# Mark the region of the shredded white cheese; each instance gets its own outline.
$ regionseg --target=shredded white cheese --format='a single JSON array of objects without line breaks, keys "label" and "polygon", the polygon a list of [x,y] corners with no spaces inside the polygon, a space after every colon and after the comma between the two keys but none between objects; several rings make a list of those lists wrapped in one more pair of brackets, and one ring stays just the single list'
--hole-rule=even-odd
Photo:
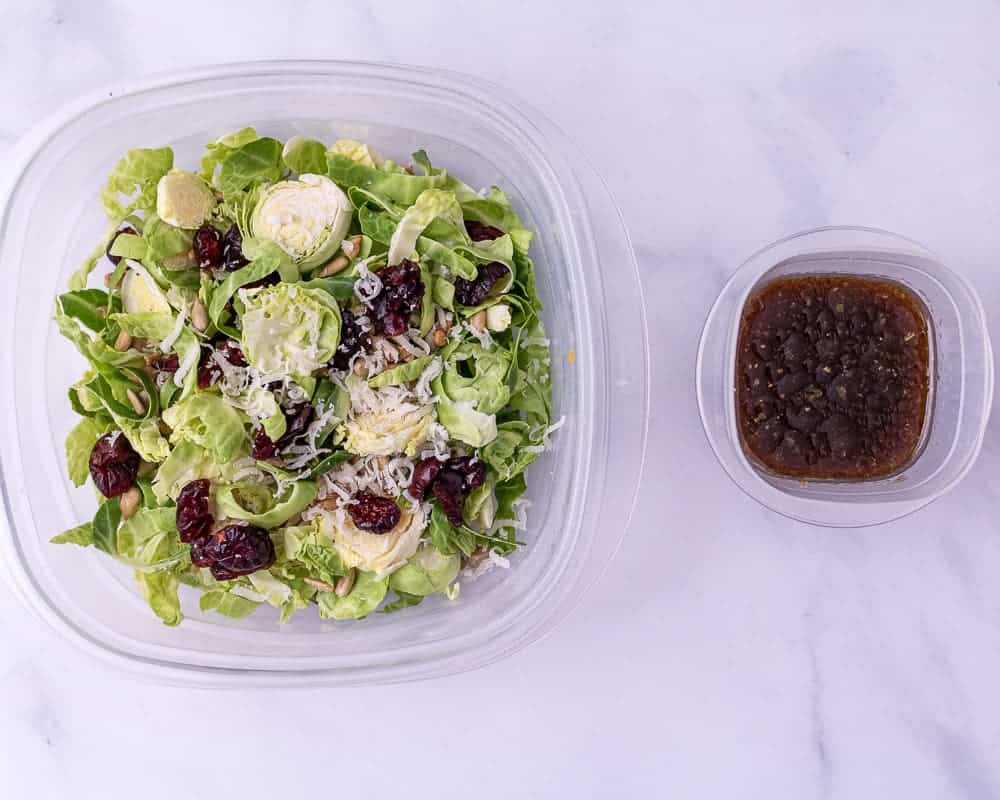
[{"label": "shredded white cheese", "polygon": [[393,457],[367,456],[356,458],[339,466],[322,477],[319,482],[317,497],[321,500],[331,497],[337,497],[340,505],[344,505],[355,495],[360,492],[372,492],[389,497],[403,495],[412,480],[414,468],[414,459],[401,455]]},{"label": "shredded white cheese", "polygon": [[400,336],[392,337],[392,341],[396,346],[405,351],[412,356],[416,358],[428,355],[431,350],[430,346],[420,335],[419,330],[411,328],[405,334]]},{"label": "shredded white cheese", "polygon": [[[529,436],[532,440],[541,438],[543,448],[551,446],[551,434],[563,427],[566,421],[565,414],[554,423],[546,427],[539,425],[532,426],[529,432]],[[524,450],[528,452],[540,452],[540,449],[525,447]]]},{"label": "shredded white cheese", "polygon": [[451,456],[451,452],[448,445],[449,438],[447,429],[441,423],[435,422],[431,424],[428,434],[427,443],[431,447],[423,449],[420,455],[421,458],[426,458],[433,457],[440,461],[447,461]]},{"label": "shredded white cheese", "polygon": [[[340,421],[332,405],[328,407],[323,407],[304,432],[282,451],[289,469],[300,469],[317,457],[331,452],[330,448],[321,448],[317,446],[317,438],[321,432]],[[292,456],[292,460],[287,460],[287,456]]]},{"label": "shredded white cheese", "polygon": [[180,362],[178,369],[174,374],[174,381],[176,386],[182,387],[184,380],[189,372],[195,367],[198,361],[200,353],[200,347],[190,347]]},{"label": "shredded white cheese", "polygon": [[187,314],[186,307],[182,307],[178,313],[173,328],[166,338],[163,339],[159,347],[162,353],[166,353],[170,351],[182,332]]},{"label": "shredded white cheese", "polygon": [[393,419],[405,416],[422,409],[427,403],[420,403],[415,395],[404,386],[389,386],[373,389],[363,380],[350,381],[346,384],[351,403],[351,417],[376,414]]},{"label": "shredded white cheese", "polygon": [[307,399],[306,391],[298,384],[289,384],[284,395],[288,400],[294,403],[300,402]]},{"label": "shredded white cheese", "polygon": [[483,349],[489,350],[493,345],[493,340],[488,330],[485,329],[478,331],[466,320],[461,327],[467,331],[475,338],[478,340]]},{"label": "shredded white cheese", "polygon": [[379,374],[399,361],[399,352],[391,343],[382,337],[373,338],[371,351],[360,350],[351,357],[348,366],[348,371],[352,373],[359,362],[364,365],[364,372],[369,378]]},{"label": "shredded white cheese", "polygon": [[551,434],[563,427],[566,421],[565,415],[563,415],[556,422],[548,426],[542,436],[543,445],[547,447],[551,445]]},{"label": "shredded white cheese", "polygon": [[526,530],[527,526],[527,509],[530,505],[530,501],[524,498],[520,498],[512,503],[512,509],[514,513],[514,519],[496,519],[490,529],[490,534],[494,535],[505,529],[513,528],[517,530]]},{"label": "shredded white cheese", "polygon": [[218,350],[213,350],[211,356],[222,374],[220,380],[217,385],[224,396],[229,396],[231,404],[235,405],[230,398],[243,393],[253,382],[254,375],[249,367],[240,367],[232,364]]},{"label": "shredded white cheese", "polygon": [[488,551],[487,557],[474,567],[464,569],[462,574],[474,580],[494,571],[495,568],[510,569],[510,564],[509,559],[501,555],[498,550],[495,548]]},{"label": "shredded white cheese", "polygon": [[431,383],[443,372],[443,363],[441,358],[435,357],[427,366],[423,371],[416,382],[414,388],[414,393],[421,402],[426,403],[435,401],[431,393]]},{"label": "shredded white cheese", "polygon": [[267,481],[268,475],[256,465],[255,460],[251,457],[245,457],[233,463],[232,481],[239,481],[252,479],[259,483],[263,483]]},{"label": "shredded white cheese", "polygon": [[[329,448],[319,448],[293,444],[285,447],[282,451],[282,455],[285,456],[285,464],[288,469],[300,469],[305,466],[316,457],[332,452]],[[290,460],[287,458],[291,456]]]},{"label": "shredded white cheese", "polygon": [[305,469],[300,472],[285,478],[275,478],[275,494],[279,497],[283,496],[287,490],[293,486],[298,481],[308,477],[310,473],[310,469]]},{"label": "shredded white cheese", "polygon": [[454,315],[441,306],[435,304],[435,316],[438,327],[443,329],[450,328]]},{"label": "shredded white cheese", "polygon": [[368,268],[367,264],[363,261],[358,263],[357,268],[359,277],[354,284],[354,293],[356,297],[368,307],[371,308],[373,299],[382,291],[383,285],[381,280],[376,273],[371,272]]}]

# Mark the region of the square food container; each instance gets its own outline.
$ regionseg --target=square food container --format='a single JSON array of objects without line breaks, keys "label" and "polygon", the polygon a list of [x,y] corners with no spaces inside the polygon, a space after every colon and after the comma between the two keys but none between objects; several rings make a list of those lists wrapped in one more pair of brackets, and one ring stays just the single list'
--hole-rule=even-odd
[{"label": "square food container", "polygon": [[[602,572],[617,548],[632,512],[641,473],[648,415],[646,331],[636,262],[620,215],[604,184],[551,122],[492,85],[459,75],[414,68],[338,62],[283,62],[234,65],[165,76],[78,102],[36,128],[15,149],[0,199],[0,262],[4,288],[0,447],[7,532],[0,531],[0,558],[12,586],[37,616],[83,648],[139,674],[173,682],[218,686],[256,684],[356,684],[405,680],[471,669],[512,653],[551,630]],[[73,488],[66,475],[62,441],[75,420],[65,394],[85,365],[52,321],[55,296],[101,235],[106,223],[97,197],[111,169],[128,148],[171,145],[178,165],[195,165],[206,142],[247,125],[282,139],[298,133],[325,141],[359,138],[401,162],[418,148],[474,186],[503,186],[528,226],[538,233],[532,247],[552,350],[555,418],[566,417],[552,447],[529,470],[527,547],[512,558],[512,567],[466,582],[457,601],[436,596],[414,609],[355,622],[324,621],[304,610],[283,627],[269,606],[240,621],[198,611],[197,594],[181,586],[184,621],[177,629],[161,625],[139,595],[130,569],[92,550],[50,545],[51,536],[92,516],[96,504],[91,487]]]},{"label": "square food container", "polygon": [[[723,468],[742,490],[772,510],[801,521],[830,527],[860,527],[890,521],[922,508],[954,487],[974,464],[982,444],[993,396],[993,358],[982,306],[973,288],[923,246],[897,235],[873,229],[840,227],[805,232],[776,242],[753,255],[726,284],[707,319],[699,348],[696,379],[699,407],[706,435]],[[885,278],[903,285],[914,293],[926,308],[930,331],[930,387],[923,437],[914,457],[904,469],[888,477],[863,481],[803,480],[775,475],[745,454],[738,428],[735,397],[737,341],[742,310],[749,297],[775,278],[791,275],[842,274]]]}]

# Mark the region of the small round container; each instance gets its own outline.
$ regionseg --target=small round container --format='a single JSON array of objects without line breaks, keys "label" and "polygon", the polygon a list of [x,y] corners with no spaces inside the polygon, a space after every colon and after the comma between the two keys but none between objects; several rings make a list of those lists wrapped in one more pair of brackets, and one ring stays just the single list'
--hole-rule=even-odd
[{"label": "small round container", "polygon": [[[982,306],[974,289],[920,244],[888,232],[864,228],[835,227],[809,231],[776,242],[751,256],[729,280],[709,313],[699,347],[696,376],[699,409],[708,440],[724,469],[739,488],[767,507],[793,519],[829,527],[859,527],[884,523],[915,511],[951,490],[973,465],[981,447],[992,402],[994,377],[992,352]],[[927,308],[931,338],[931,383],[923,441],[907,468],[887,478],[861,481],[806,481],[774,475],[748,457],[741,444],[735,405],[735,369],[740,317],[746,300],[770,281],[781,276],[840,273],[879,277],[895,281],[912,290]]]},{"label": "small round container", "polygon": [[[8,180],[0,192],[0,268],[4,280],[0,334],[0,462],[9,533],[0,529],[0,570],[37,616],[80,646],[117,665],[166,681],[218,686],[375,683],[406,680],[470,669],[514,652],[553,629],[601,574],[616,550],[631,515],[641,473],[648,415],[646,330],[636,262],[619,211],[599,177],[551,122],[499,88],[467,77],[425,69],[336,62],[284,62],[234,65],[164,76],[83,99],[31,132],[7,161]],[[245,620],[231,620],[198,608],[198,593],[182,587],[181,604],[186,618],[177,629],[162,626],[139,595],[131,570],[98,552],[48,544],[52,535],[92,517],[97,504],[90,487],[73,488],[67,478],[62,441],[75,420],[65,393],[86,366],[52,321],[55,297],[105,229],[98,195],[118,159],[130,148],[171,145],[179,166],[195,167],[206,142],[248,125],[283,140],[297,133],[329,142],[341,137],[363,140],[398,160],[423,147],[438,164],[475,186],[503,186],[535,237],[532,248],[552,353],[554,419],[566,418],[551,447],[529,470],[527,548],[511,557],[511,567],[464,583],[457,601],[434,597],[407,612],[340,624],[303,611],[282,627],[273,608],[262,607]]]}]

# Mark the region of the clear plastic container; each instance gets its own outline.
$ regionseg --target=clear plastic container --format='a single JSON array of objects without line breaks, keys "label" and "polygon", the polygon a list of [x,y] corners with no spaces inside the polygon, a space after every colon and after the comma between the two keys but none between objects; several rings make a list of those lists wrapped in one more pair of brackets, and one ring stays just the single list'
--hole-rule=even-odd
[{"label": "clear plastic container", "polygon": [[[492,85],[458,75],[414,68],[331,62],[285,62],[236,65],[166,76],[83,100],[42,124],[21,142],[10,160],[0,219],[0,267],[4,278],[0,450],[9,532],[0,537],[0,558],[15,590],[38,617],[81,646],[112,662],[164,680],[200,684],[355,684],[406,680],[470,669],[509,654],[542,636],[567,614],[612,558],[631,516],[642,468],[647,424],[647,340],[637,265],[619,212],[602,181],[551,122]],[[126,149],[171,144],[179,165],[194,165],[206,141],[247,124],[282,139],[298,133],[329,141],[342,137],[362,139],[400,160],[423,146],[435,161],[475,185],[502,185],[533,230],[538,283],[552,344],[555,415],[567,418],[552,447],[529,471],[529,545],[512,559],[512,567],[464,584],[456,602],[437,597],[403,613],[348,623],[327,622],[306,611],[281,627],[274,609],[263,608],[242,622],[198,611],[197,594],[181,587],[185,620],[178,629],[160,625],[139,596],[129,569],[96,552],[47,544],[51,535],[91,517],[96,507],[91,488],[72,488],[66,475],[62,441],[75,420],[65,394],[85,365],[51,320],[55,296],[100,236],[105,224],[96,198],[109,172]]]},{"label": "clear plastic container", "polygon": [[[920,244],[896,235],[875,229],[837,227],[806,232],[778,241],[755,254],[732,276],[708,315],[699,347],[696,382],[701,417],[710,444],[729,477],[746,493],[774,511],[804,522],[833,527],[861,527],[896,519],[923,507],[953,488],[973,465],[982,444],[993,396],[993,358],[982,306],[974,289]],[[748,297],[773,279],[788,275],[840,273],[892,279],[913,291],[926,305],[932,336],[931,349],[932,383],[923,439],[914,459],[900,472],[884,479],[860,481],[806,481],[774,475],[746,455],[740,441],[735,408],[735,364],[740,315]]]}]

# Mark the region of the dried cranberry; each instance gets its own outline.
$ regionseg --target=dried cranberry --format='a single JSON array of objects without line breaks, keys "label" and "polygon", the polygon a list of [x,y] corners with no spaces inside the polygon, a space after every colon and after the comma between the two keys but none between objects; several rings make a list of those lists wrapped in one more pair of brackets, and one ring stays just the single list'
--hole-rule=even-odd
[{"label": "dried cranberry", "polygon": [[237,225],[234,224],[227,232],[223,238],[223,267],[228,271],[234,271],[244,266],[248,263],[247,259],[244,257],[242,249],[242,235]]},{"label": "dried cranberry", "polygon": [[404,259],[400,264],[383,269],[379,274],[383,284],[382,296],[386,298],[395,308],[408,309],[411,313],[418,307],[423,294],[424,287],[420,278],[420,269],[415,263]]},{"label": "dried cranberry", "polygon": [[286,431],[275,443],[266,433],[263,429],[259,429],[254,433],[252,454],[256,460],[265,460],[276,457],[278,451],[291,444],[306,432],[315,415],[315,410],[309,402],[301,402],[288,409],[282,409],[286,422]]},{"label": "dried cranberry", "polygon": [[204,390],[210,388],[219,378],[221,374],[216,365],[204,366],[199,367],[197,375],[197,382],[198,388]]},{"label": "dried cranberry", "polygon": [[210,482],[206,479],[199,479],[187,483],[179,493],[176,503],[176,523],[181,542],[189,543],[203,537],[208,533],[214,521],[209,506],[209,498]]},{"label": "dried cranberry", "polygon": [[409,494],[415,499],[421,500],[425,498],[428,489],[437,477],[443,466],[435,457],[421,459],[415,466],[413,474],[409,487]]},{"label": "dried cranberry", "polygon": [[364,331],[354,314],[350,310],[346,309],[341,312],[342,320],[340,342],[333,359],[332,364],[335,369],[344,370],[348,369],[352,357],[358,352],[369,347],[371,343],[371,336]]},{"label": "dried cranberry", "polygon": [[248,523],[242,522],[228,525],[205,537],[203,547],[199,547],[199,557],[210,561],[210,568],[214,577],[219,580],[227,580],[254,572],[269,567],[274,563],[276,556],[273,542],[266,531]]},{"label": "dried cranberry", "polygon": [[467,493],[479,487],[486,481],[486,465],[473,456],[451,458],[446,464],[448,468],[459,473],[463,479],[463,489]]},{"label": "dried cranberry", "polygon": [[485,464],[474,457],[466,456],[452,458],[442,464],[433,458],[424,459],[416,464],[409,489],[411,496],[417,499],[424,499],[429,488],[451,523],[457,526],[463,524],[463,510],[468,494],[484,484],[487,474]]},{"label": "dried cranberry", "polygon": [[498,228],[475,221],[465,221],[465,228],[473,242],[494,240],[504,235],[504,232]]},{"label": "dried cranberry", "polygon": [[204,269],[216,268],[223,263],[223,238],[220,232],[211,225],[205,224],[196,230],[193,237],[192,247],[199,266]]},{"label": "dried cranberry", "polygon": [[208,389],[218,381],[222,375],[221,369],[215,361],[212,355],[213,350],[210,348],[203,348],[200,355],[197,376],[197,384],[199,389]]},{"label": "dried cranberry", "polygon": [[486,465],[472,456],[452,458],[443,463],[434,458],[426,458],[416,463],[409,488],[410,495],[416,499],[424,499],[430,488],[451,522],[457,525],[462,524],[462,509],[469,493],[483,485],[486,479]]},{"label": "dried cranberry", "polygon": [[158,373],[175,373],[179,368],[179,358],[177,354],[171,353],[172,354],[157,355],[150,359],[149,365],[151,369]]},{"label": "dried cranberry", "polygon": [[286,419],[286,431],[278,441],[276,446],[283,448],[305,433],[314,416],[314,408],[309,402],[302,402],[286,410],[282,409]]},{"label": "dried cranberry", "polygon": [[207,389],[216,383],[222,376],[222,370],[212,353],[217,352],[227,361],[234,366],[242,367],[247,366],[247,361],[239,343],[233,340],[225,340],[217,349],[212,347],[202,348],[199,361],[198,376],[198,389]]},{"label": "dried cranberry", "polygon": [[205,536],[191,541],[190,554],[191,561],[194,566],[202,568],[207,567],[211,567],[213,560],[208,551],[210,542],[210,536]]},{"label": "dried cranberry", "polygon": [[420,275],[418,265],[408,259],[402,259],[400,263],[395,265],[386,267],[379,272],[378,275],[384,287],[402,287],[414,281],[419,281]]},{"label": "dried cranberry", "polygon": [[408,319],[420,306],[425,288],[421,280],[419,267],[411,261],[404,259],[398,264],[381,270],[378,275],[382,282],[382,289],[373,301],[373,313],[376,330],[390,336],[402,335],[408,328]]},{"label": "dried cranberry", "polygon": [[248,363],[239,343],[234,340],[230,339],[224,342],[222,346],[218,348],[221,355],[231,364],[238,367],[246,367]]},{"label": "dried cranberry", "polygon": [[266,433],[262,427],[254,432],[252,442],[252,455],[255,460],[265,461],[275,457],[278,451],[277,445]]},{"label": "dried cranberry", "polygon": [[117,497],[133,486],[140,464],[140,458],[127,439],[120,431],[102,435],[94,445],[89,458],[90,473],[99,491],[106,497]]},{"label": "dried cranberry", "polygon": [[210,565],[210,569],[212,574],[215,579],[221,581],[234,579],[240,576],[241,573],[234,572],[225,566],[213,561]]},{"label": "dried cranberry", "polygon": [[509,269],[503,264],[499,262],[491,262],[477,267],[477,277],[471,281],[461,278],[456,278],[454,283],[455,287],[455,296],[459,303],[466,306],[477,306],[487,298],[494,287],[501,279],[505,279],[509,274]]},{"label": "dried cranberry", "polygon": [[112,247],[120,235],[125,234],[136,235],[137,232],[130,226],[125,226],[116,232],[106,247],[106,256],[111,263],[117,266],[121,262],[122,257],[111,253]]},{"label": "dried cranberry", "polygon": [[384,314],[380,321],[383,333],[389,336],[397,336],[405,334],[409,327],[406,318],[400,313],[393,311],[389,311]]},{"label": "dried cranberry", "polygon": [[355,525],[362,530],[374,533],[384,533],[393,529],[399,521],[401,516],[401,511],[393,500],[385,498],[366,492],[362,492],[354,496],[354,501],[348,507],[348,511]]},{"label": "dried cranberry", "polygon": [[439,474],[434,482],[432,490],[433,496],[438,502],[450,522],[456,526],[461,526],[463,522],[463,510],[466,498],[463,476],[458,472],[449,468],[444,468]]}]

